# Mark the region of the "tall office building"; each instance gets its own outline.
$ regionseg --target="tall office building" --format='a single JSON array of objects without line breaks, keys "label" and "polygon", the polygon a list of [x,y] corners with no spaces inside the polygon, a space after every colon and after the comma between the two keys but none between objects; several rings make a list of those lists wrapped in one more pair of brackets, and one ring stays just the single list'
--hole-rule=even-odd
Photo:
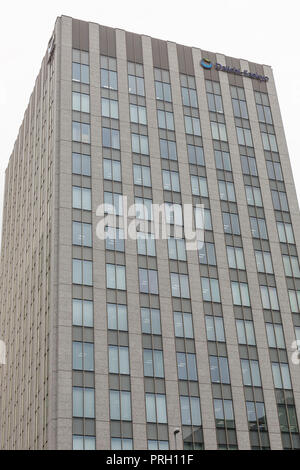
[{"label": "tall office building", "polygon": [[[300,449],[300,376],[295,341],[300,339],[300,273],[299,269],[300,225],[299,210],[272,71],[270,67],[62,16],[57,22],[6,171],[1,261],[0,310],[0,337],[7,346],[7,365],[0,365],[1,391],[1,449],[175,449]],[[137,237],[123,237],[124,200],[129,208],[136,202],[138,220],[151,219],[151,204],[162,204],[172,229],[170,239],[155,238],[148,232],[139,232]],[[204,205],[205,240],[196,251],[186,250],[186,239],[172,236],[174,225],[182,225],[182,207],[193,207],[196,226],[198,204]],[[99,206],[105,202],[107,213],[117,213],[117,226],[107,226],[107,239],[101,239]]]}]

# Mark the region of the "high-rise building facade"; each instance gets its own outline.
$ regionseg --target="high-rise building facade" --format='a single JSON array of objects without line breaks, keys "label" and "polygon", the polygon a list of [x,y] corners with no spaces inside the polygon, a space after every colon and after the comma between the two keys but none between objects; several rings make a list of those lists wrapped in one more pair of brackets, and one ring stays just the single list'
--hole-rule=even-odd
[{"label": "high-rise building facade", "polygon": [[[300,272],[299,268],[300,226],[299,210],[272,71],[270,67],[62,16],[57,22],[6,171],[2,237],[0,301],[0,339],[7,345],[6,365],[0,365],[1,392],[0,447],[4,449],[300,449],[300,375],[296,340],[300,340]],[[124,215],[124,200],[129,207],[136,203],[138,220],[150,219],[153,204],[162,204],[171,226],[182,225],[182,207],[192,207],[196,226],[198,203],[204,206],[204,241],[196,251],[187,250],[185,237],[155,238],[148,232],[139,232],[137,239],[123,237],[124,227],[118,223]],[[106,212],[117,214],[117,226],[107,227],[107,239],[99,237],[99,206],[104,203]]]}]

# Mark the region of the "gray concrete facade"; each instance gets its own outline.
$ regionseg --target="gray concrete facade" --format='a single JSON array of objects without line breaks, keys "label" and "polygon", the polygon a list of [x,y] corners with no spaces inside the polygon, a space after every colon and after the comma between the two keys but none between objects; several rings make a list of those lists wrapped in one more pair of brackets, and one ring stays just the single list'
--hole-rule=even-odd
[{"label": "gray concrete facade", "polygon": [[[271,66],[266,66],[62,16],[58,19],[6,171],[0,275],[0,337],[7,345],[7,365],[0,365],[0,449],[176,449],[273,449],[300,449],[300,367],[293,360],[293,342],[300,337],[300,274],[298,256],[300,229],[299,208]],[[210,225],[205,226],[205,251],[185,251],[183,257],[170,255],[167,240],[155,239],[155,253],[141,254],[136,240],[125,239],[124,249],[114,249],[96,236],[97,209],[107,195],[126,195],[128,207],[141,197],[155,204],[204,205]],[[111,287],[107,269],[125,270],[126,288]],[[158,290],[143,289],[140,270],[157,277]],[[117,307],[127,312],[127,328],[112,320]],[[93,321],[76,317],[75,306],[93,310]],[[189,294],[178,294],[176,277],[188,280]],[[148,144],[149,151],[135,151],[132,134]],[[151,184],[137,180],[136,172],[141,167],[151,175]],[[85,235],[75,236],[75,226],[92,232],[90,244]],[[91,268],[92,280],[77,280],[79,264],[82,276]],[[166,183],[168,175],[181,183],[179,191]],[[155,330],[153,317],[149,324],[143,319],[150,313],[160,319]],[[215,63],[243,71],[217,71]],[[107,166],[120,169],[120,177],[108,172]],[[201,59],[211,60],[211,70],[201,66]],[[187,321],[180,334],[179,315]],[[241,73],[245,70],[257,75],[250,78]],[[169,155],[164,154],[164,142],[168,142]],[[90,171],[83,169],[83,162],[90,162]],[[175,444],[174,429],[181,429]],[[132,115],[139,109],[139,123]],[[170,156],[175,143],[177,156]],[[149,362],[149,350],[156,358]],[[167,121],[162,125],[162,111]],[[129,370],[125,371],[127,353]]]}]

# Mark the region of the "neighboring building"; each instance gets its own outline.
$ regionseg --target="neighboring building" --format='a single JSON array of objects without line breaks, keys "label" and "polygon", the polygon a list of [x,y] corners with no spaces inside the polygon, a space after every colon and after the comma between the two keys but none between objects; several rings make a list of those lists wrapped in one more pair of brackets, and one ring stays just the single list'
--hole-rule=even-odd
[{"label": "neighboring building", "polygon": [[[178,428],[177,449],[300,449],[300,371],[293,342],[300,337],[300,273],[299,269],[300,225],[299,210],[272,71],[269,67],[62,16],[57,21],[6,172],[1,261],[0,312],[0,339],[6,343],[6,365],[0,365],[1,394],[0,445],[1,449],[175,449],[174,429]],[[162,204],[205,204],[205,244],[197,251],[186,251],[184,239],[156,240],[149,238],[100,240],[96,235],[98,205],[111,202],[121,216],[121,195],[128,197],[128,205],[139,202],[150,208],[152,202]]]}]

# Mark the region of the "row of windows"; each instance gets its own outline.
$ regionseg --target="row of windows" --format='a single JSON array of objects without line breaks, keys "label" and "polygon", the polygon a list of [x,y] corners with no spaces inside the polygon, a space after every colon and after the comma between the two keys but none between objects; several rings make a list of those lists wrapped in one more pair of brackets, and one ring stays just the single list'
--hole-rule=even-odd
[{"label": "row of windows", "polygon": [[[73,283],[92,286],[93,282],[92,269],[92,261],[73,259]],[[126,290],[126,267],[121,265],[107,264],[106,266],[107,288],[122,290]],[[139,280],[140,292],[145,293],[158,294],[158,275],[156,270],[139,268]],[[190,298],[188,275],[175,273],[170,273],[171,287],[172,297]],[[201,282],[204,301],[220,303],[220,296],[219,283],[217,279],[201,277]],[[250,307],[250,300],[248,287],[247,283],[231,281],[233,301],[234,305],[241,305]],[[265,309],[279,310],[279,306],[276,287],[260,286],[261,295],[263,307]]]}]

